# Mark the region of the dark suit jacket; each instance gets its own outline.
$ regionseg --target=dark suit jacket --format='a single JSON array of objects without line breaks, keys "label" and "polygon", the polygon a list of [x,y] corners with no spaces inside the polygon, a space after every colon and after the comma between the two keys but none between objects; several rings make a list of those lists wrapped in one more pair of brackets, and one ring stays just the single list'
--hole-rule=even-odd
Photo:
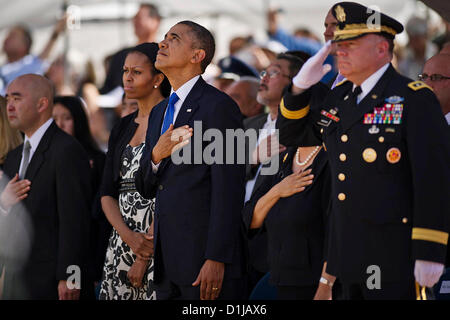
[{"label": "dark suit jacket", "polygon": [[[317,285],[321,274],[326,254],[329,202],[330,204],[331,180],[326,153],[322,149],[315,159],[311,167],[314,175],[314,183],[303,191],[286,198],[281,198],[271,209],[266,217],[262,228],[267,230],[268,240],[268,257],[272,283],[281,286],[302,286]],[[251,237],[250,227],[254,209],[259,199],[263,196],[275,185],[292,173],[292,165],[297,148],[292,147],[280,155],[280,169],[278,173],[265,180],[255,191],[251,199],[246,203],[243,211],[244,216],[251,219],[244,219],[246,227]]]},{"label": "dark suit jacket", "polygon": [[[31,181],[31,188],[26,199],[22,201],[30,217],[33,233],[31,237],[31,248],[28,258],[20,272],[6,266],[4,294],[6,299],[58,299],[57,287],[59,280],[66,280],[72,273],[67,274],[67,268],[72,265],[80,266],[82,279],[86,268],[88,248],[91,190],[90,169],[87,154],[79,143],[72,137],[65,133],[53,122],[43,136],[29,164],[25,177]],[[4,164],[4,171],[8,177],[13,177],[19,170],[22,154],[23,144],[9,153]],[[7,218],[11,218],[18,214],[24,214],[20,210],[20,206],[16,205],[11,210]]]},{"label": "dark suit jacket", "polygon": [[[267,234],[265,229],[261,229],[248,239],[248,264],[261,273],[267,273],[269,269],[267,255]],[[265,113],[253,117],[244,119],[243,123],[245,130],[250,129],[255,129],[257,132],[257,137],[259,137],[259,131],[264,125],[267,120],[267,114]],[[246,163],[246,182],[254,178],[257,172],[258,166],[252,166],[250,163]],[[271,176],[265,175],[259,175],[256,180],[252,191],[252,195],[265,180],[267,179],[271,180]],[[243,217],[244,221],[252,220],[253,211],[248,210],[243,212]],[[254,146],[248,146],[250,155],[253,151]]]},{"label": "dark suit jacket", "polygon": [[[382,281],[389,282],[411,281],[414,277],[414,261],[418,259],[445,263],[449,225],[448,196],[450,192],[450,138],[448,128],[436,97],[430,89],[421,82],[414,81],[398,74],[391,65],[373,88],[357,106],[350,105],[350,99],[346,98],[353,85],[348,81],[323,94],[317,95],[314,90],[316,86],[297,96],[288,93],[283,97],[286,108],[294,109],[303,116],[297,119],[287,119],[281,112],[277,120],[282,143],[289,144],[289,135],[319,144],[323,142],[326,147],[332,176],[332,206],[330,242],[328,257],[327,272],[337,276],[344,283],[365,283],[369,275],[368,267],[376,264],[382,271]],[[382,108],[390,101],[394,101],[403,108],[401,120],[397,123],[381,123],[373,124],[365,117]],[[321,113],[329,110],[333,107],[340,121],[333,121]],[[377,156],[371,159],[366,158],[365,149]],[[393,150],[397,152],[397,158],[387,157]]]},{"label": "dark suit jacket", "polygon": [[[206,164],[202,158],[199,164],[180,164],[175,165],[170,157],[161,161],[157,174],[153,173],[151,165],[151,152],[159,138],[165,110],[168,103],[167,99],[155,106],[150,114],[145,147],[139,170],[136,175],[136,187],[143,197],[148,198],[156,197],[155,222],[155,269],[154,278],[156,283],[161,280],[161,270],[173,282],[179,285],[189,285],[194,282],[205,260],[209,259],[225,263],[225,278],[239,278],[244,272],[244,238],[241,220],[241,212],[243,204],[245,169],[244,164]],[[184,102],[176,119],[175,128],[186,124],[195,129],[189,145],[183,148],[182,152],[190,152],[192,163],[209,144],[204,141],[201,145],[202,132],[194,128],[194,121],[201,121],[203,132],[210,128],[216,128],[225,136],[225,130],[242,128],[242,117],[236,104],[230,97],[206,83],[201,77],[195,84]],[[193,153],[196,145],[200,146],[197,153]],[[224,149],[224,160],[228,153]]]}]

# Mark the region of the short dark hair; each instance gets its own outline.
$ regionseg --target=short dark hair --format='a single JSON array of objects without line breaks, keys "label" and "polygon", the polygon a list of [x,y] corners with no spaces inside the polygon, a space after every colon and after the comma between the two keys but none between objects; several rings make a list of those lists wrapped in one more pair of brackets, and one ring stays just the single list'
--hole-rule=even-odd
[{"label": "short dark hair", "polygon": [[388,43],[388,50],[390,54],[393,54],[394,48],[394,40],[392,36],[388,34],[384,33],[378,33],[380,34],[375,34],[383,38],[383,40],[387,41]]},{"label": "short dark hair", "polygon": [[194,49],[201,49],[205,51],[205,58],[201,62],[201,68],[203,73],[211,62],[214,56],[215,52],[215,41],[213,36],[209,30],[202,26],[194,22],[186,20],[178,23],[178,24],[182,24],[188,26],[191,30],[191,32],[194,36],[193,43]]},{"label": "short dark hair", "polygon": [[23,25],[17,25],[12,29],[16,29],[22,32],[24,38],[25,44],[27,48],[27,53],[29,53],[31,49],[32,43],[32,38],[30,29],[27,26]]},{"label": "short dark hair", "polygon": [[151,3],[142,3],[140,6],[140,8],[147,8],[149,11],[149,16],[156,19],[160,20],[161,19],[161,15],[160,14],[157,6]]},{"label": "short dark hair", "polygon": [[292,54],[286,53],[281,53],[276,56],[276,59],[280,59],[287,60],[289,63],[289,73],[291,78],[293,78],[298,72],[303,65],[304,64],[304,60]]}]

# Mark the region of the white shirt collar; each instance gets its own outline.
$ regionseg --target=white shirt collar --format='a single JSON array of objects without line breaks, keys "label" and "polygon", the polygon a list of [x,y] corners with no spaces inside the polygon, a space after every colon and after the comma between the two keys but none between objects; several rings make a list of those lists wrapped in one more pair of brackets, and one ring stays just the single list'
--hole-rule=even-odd
[{"label": "white shirt collar", "polygon": [[[191,79],[186,82],[179,88],[175,92],[179,98],[178,102],[173,106],[175,107],[174,114],[174,120],[173,118],[174,124],[181,107],[185,100],[197,81],[200,77],[200,75],[197,75]],[[171,90],[171,94],[174,92],[173,87]]]},{"label": "white shirt collar", "polygon": [[445,117],[447,121],[447,122],[450,126],[450,112],[446,114]]},{"label": "white shirt collar", "polygon": [[[390,63],[386,63],[374,73],[365,80],[364,81],[360,86],[362,91],[357,100],[358,103],[373,89],[379,80],[388,68],[390,65]],[[354,83],[353,88],[353,90],[356,86]]]},{"label": "white shirt collar", "polygon": [[275,128],[275,126],[277,118],[276,118],[272,120],[270,112],[269,111],[266,122],[264,126],[266,126],[266,125],[272,128],[272,127]]},{"label": "white shirt collar", "polygon": [[45,122],[40,128],[35,131],[31,137],[29,137],[25,135],[24,143],[25,144],[28,140],[31,146],[30,153],[30,161],[40,142],[43,136],[53,121],[53,118],[51,118]]}]

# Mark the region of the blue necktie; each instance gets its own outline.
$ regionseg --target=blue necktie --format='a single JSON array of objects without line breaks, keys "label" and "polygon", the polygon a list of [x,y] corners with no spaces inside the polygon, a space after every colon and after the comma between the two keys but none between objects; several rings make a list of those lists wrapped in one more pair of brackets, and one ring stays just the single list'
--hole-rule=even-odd
[{"label": "blue necktie", "polygon": [[170,124],[172,124],[174,119],[175,105],[179,98],[175,92],[173,92],[169,98],[168,106],[167,109],[163,122],[161,134],[162,134],[169,128]]}]

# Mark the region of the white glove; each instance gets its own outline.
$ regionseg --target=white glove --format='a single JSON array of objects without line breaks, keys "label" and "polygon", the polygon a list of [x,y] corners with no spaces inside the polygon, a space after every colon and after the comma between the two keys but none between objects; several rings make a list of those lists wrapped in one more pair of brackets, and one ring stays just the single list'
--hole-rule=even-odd
[{"label": "white glove", "polygon": [[416,280],[420,286],[428,287],[430,288],[434,286],[439,280],[442,274],[443,274],[444,266],[443,264],[435,262],[420,260],[416,260],[415,262],[414,275]]},{"label": "white glove", "polygon": [[331,51],[331,40],[329,40],[317,53],[306,61],[296,76],[292,80],[294,86],[303,89],[307,89],[321,80],[323,76],[331,70],[332,66],[328,64],[323,65],[325,60]]}]

